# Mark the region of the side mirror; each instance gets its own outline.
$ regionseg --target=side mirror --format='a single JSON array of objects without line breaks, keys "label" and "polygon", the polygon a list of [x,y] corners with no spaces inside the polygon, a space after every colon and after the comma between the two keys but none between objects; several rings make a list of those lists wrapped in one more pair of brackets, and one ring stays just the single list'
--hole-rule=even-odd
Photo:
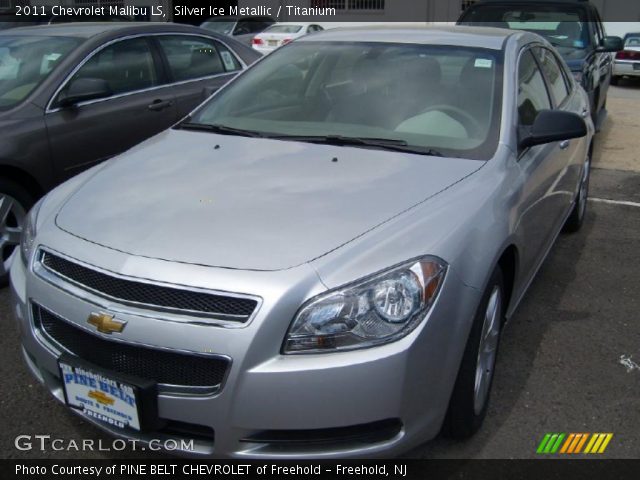
[{"label": "side mirror", "polygon": [[110,96],[112,92],[106,80],[94,78],[80,78],[71,82],[69,86],[58,96],[58,104],[62,107],[72,106],[84,101],[93,100]]},{"label": "side mirror", "polygon": [[587,128],[584,119],[578,115],[574,113],[555,110],[543,110],[538,113],[532,126],[530,127],[520,127],[519,138],[519,144],[520,148],[525,148],[554,142],[583,137],[587,134]]},{"label": "side mirror", "polygon": [[604,38],[601,46],[597,48],[597,51],[602,52],[616,52],[620,51],[624,49],[624,43],[621,37],[614,36],[608,36]]}]

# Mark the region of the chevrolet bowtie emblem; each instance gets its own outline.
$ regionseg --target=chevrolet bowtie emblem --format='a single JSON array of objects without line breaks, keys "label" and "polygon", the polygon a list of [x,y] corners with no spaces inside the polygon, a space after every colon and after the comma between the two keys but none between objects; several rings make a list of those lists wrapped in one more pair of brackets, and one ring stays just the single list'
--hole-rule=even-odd
[{"label": "chevrolet bowtie emblem", "polygon": [[109,406],[114,404],[115,403],[115,399],[104,393],[100,391],[96,390],[92,390],[88,393],[88,397],[93,399],[97,401],[98,403]]},{"label": "chevrolet bowtie emblem", "polygon": [[98,331],[102,333],[109,334],[116,332],[117,333],[121,333],[127,323],[125,322],[114,319],[114,316],[106,313],[91,313],[88,318],[87,321],[90,325],[95,326]]}]

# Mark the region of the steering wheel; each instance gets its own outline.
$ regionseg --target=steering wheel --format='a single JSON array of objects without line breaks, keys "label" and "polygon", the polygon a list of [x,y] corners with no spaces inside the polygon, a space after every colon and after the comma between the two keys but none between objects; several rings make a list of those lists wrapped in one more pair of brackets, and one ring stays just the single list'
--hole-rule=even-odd
[{"label": "steering wheel", "polygon": [[421,112],[421,114],[427,113],[433,111],[437,111],[445,113],[461,123],[471,138],[476,137],[483,131],[483,127],[472,115],[458,107],[452,105],[442,104],[431,106]]}]

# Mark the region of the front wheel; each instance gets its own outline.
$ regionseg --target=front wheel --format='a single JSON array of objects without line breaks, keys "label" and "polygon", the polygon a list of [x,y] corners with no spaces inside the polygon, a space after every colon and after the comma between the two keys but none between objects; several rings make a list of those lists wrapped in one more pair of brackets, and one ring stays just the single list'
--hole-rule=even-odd
[{"label": "front wheel", "polygon": [[582,227],[586,215],[588,199],[591,159],[591,154],[589,153],[584,163],[582,176],[579,189],[572,212],[567,219],[563,229],[564,232],[569,233],[577,232]]},{"label": "front wheel", "polygon": [[442,432],[447,438],[462,439],[472,436],[481,426],[487,411],[504,315],[504,288],[502,272],[498,266],[492,275],[476,313],[449,405]]},{"label": "front wheel", "polygon": [[25,219],[28,211],[34,203],[32,196],[23,188],[15,183],[0,178],[0,287],[6,286],[9,281],[9,273],[12,261],[15,255],[15,251],[19,246]]},{"label": "front wheel", "polygon": [[614,86],[619,84],[620,77],[615,75],[611,77],[611,85],[615,85]]}]

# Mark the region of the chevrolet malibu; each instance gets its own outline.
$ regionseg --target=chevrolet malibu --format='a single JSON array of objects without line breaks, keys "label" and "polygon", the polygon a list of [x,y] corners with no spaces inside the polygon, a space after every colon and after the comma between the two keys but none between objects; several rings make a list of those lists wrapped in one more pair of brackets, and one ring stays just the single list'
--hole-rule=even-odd
[{"label": "chevrolet malibu", "polygon": [[512,316],[560,230],[577,231],[585,219],[593,129],[587,96],[547,41],[532,33],[487,28],[453,27],[439,29],[334,30],[299,39],[254,65],[174,127],[56,187],[29,212],[18,258],[12,264],[11,281],[25,362],[35,377],[61,402],[88,421],[117,436],[142,441],[165,439],[194,441],[184,454],[240,458],[376,457],[399,454],[443,432],[454,438],[466,438],[478,430],[486,414],[502,326]]}]

